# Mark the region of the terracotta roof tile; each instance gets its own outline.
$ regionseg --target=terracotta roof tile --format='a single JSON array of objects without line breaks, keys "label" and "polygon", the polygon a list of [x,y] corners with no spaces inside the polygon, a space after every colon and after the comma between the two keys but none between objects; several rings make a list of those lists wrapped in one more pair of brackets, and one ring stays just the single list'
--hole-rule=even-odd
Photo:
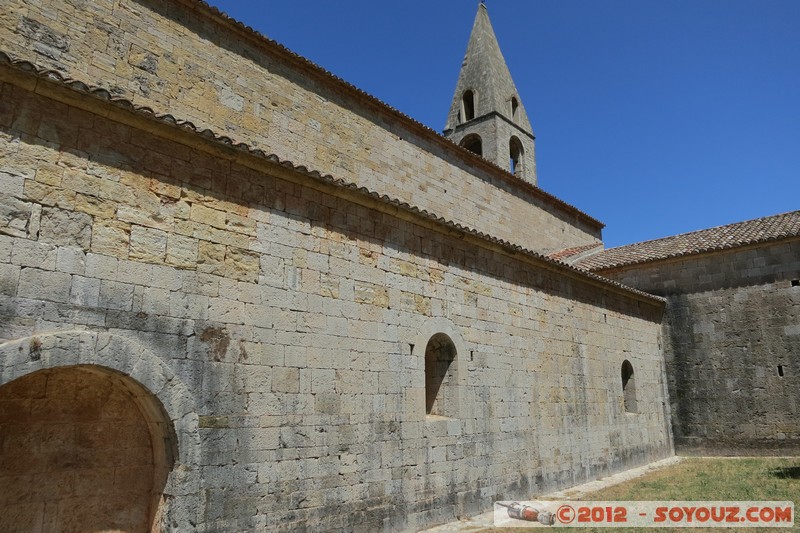
[{"label": "terracotta roof tile", "polygon": [[743,246],[781,240],[800,236],[800,211],[785,213],[654,240],[608,249],[579,261],[576,266],[591,271],[597,271],[677,257],[735,248]]},{"label": "terracotta roof tile", "polygon": [[574,247],[564,249],[549,253],[546,256],[552,259],[565,261],[573,257],[597,248],[602,251],[602,243],[590,243],[590,244]]}]

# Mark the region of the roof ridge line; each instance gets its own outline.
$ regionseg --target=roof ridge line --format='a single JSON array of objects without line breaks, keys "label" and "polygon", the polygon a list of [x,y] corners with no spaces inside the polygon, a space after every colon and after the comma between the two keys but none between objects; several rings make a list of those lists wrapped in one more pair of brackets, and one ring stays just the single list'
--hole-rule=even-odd
[{"label": "roof ridge line", "polygon": [[739,249],[800,238],[800,209],[772,215],[768,215],[734,223],[717,226],[662,238],[607,249],[577,262],[582,268],[593,271],[601,271],[711,253],[715,253]]},{"label": "roof ridge line", "polygon": [[203,13],[211,19],[228,25],[248,35],[263,45],[268,46],[285,55],[289,58],[315,71],[329,82],[339,84],[387,112],[394,114],[409,125],[422,130],[424,134],[437,141],[455,149],[455,153],[481,165],[510,184],[535,195],[601,229],[605,227],[604,223],[575,206],[536,186],[519,179],[507,170],[459,145],[435,130],[385,102],[290,49],[286,46],[266,36],[257,30],[234,18],[204,0],[176,0],[194,11]]},{"label": "roof ridge line", "polygon": [[736,226],[767,219],[780,217],[794,213],[800,213],[800,210],[793,210],[772,215],[768,215],[747,220],[714,226],[697,230],[690,231],[668,236],[631,243],[615,247],[609,248],[603,251],[610,251],[617,250],[631,246],[637,246],[660,241],[711,231]]}]

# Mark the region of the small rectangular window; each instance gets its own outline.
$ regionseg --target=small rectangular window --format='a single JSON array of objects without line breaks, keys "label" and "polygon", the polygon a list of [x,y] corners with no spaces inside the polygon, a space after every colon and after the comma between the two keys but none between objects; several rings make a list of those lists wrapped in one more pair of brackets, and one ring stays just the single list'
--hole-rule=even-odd
[{"label": "small rectangular window", "polygon": [[778,373],[779,377],[784,377],[784,372],[783,365],[778,365],[777,368]]},{"label": "small rectangular window", "polygon": [[796,287],[800,286],[800,279],[793,279],[795,280],[791,280],[791,285],[792,287]]}]

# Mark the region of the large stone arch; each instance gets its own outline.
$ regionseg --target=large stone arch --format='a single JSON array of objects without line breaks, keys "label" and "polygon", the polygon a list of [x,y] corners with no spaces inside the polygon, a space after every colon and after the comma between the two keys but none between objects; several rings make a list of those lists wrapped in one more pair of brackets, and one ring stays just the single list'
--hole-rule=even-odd
[{"label": "large stone arch", "polygon": [[32,336],[0,344],[0,387],[23,378],[28,379],[46,373],[64,375],[68,372],[82,372],[84,376],[105,376],[124,389],[140,411],[153,439],[154,461],[164,461],[166,478],[161,481],[163,491],[154,505],[153,531],[179,531],[189,529],[198,522],[200,505],[198,465],[200,444],[198,430],[198,419],[193,398],[188,389],[163,360],[135,341],[121,336],[102,332],[78,331],[67,331]]}]

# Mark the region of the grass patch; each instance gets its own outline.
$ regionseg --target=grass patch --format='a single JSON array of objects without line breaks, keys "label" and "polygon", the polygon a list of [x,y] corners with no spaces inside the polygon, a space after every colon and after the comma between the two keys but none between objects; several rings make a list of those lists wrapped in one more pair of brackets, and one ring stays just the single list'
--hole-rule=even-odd
[{"label": "grass patch", "polygon": [[[687,501],[691,500],[718,501],[794,501],[796,512],[800,507],[800,458],[686,458],[676,465],[657,470],[639,478],[584,495],[580,499],[586,501]],[[652,533],[661,532],[667,533],[709,531],[709,528],[569,528],[577,532],[607,533],[613,531]],[[553,530],[566,531],[568,528],[489,528],[478,533],[520,532]],[[787,528],[713,528],[717,531],[737,531],[753,533],[757,531],[787,532]],[[800,527],[800,523],[795,519],[795,531]]]}]

